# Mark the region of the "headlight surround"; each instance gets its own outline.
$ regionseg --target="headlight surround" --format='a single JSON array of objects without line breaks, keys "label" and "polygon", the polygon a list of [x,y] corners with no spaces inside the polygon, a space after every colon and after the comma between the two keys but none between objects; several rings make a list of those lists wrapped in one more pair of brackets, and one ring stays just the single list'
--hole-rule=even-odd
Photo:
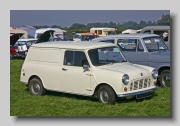
[{"label": "headlight surround", "polygon": [[158,71],[154,69],[152,72],[152,75],[154,79],[157,79],[158,75]]},{"label": "headlight surround", "polygon": [[129,76],[126,74],[125,73],[122,77],[122,81],[126,86],[129,82]]}]

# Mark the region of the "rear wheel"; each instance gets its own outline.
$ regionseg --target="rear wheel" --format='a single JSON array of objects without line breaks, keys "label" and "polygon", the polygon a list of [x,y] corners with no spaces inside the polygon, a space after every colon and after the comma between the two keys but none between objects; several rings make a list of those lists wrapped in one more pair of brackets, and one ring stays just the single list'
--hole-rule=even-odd
[{"label": "rear wheel", "polygon": [[163,70],[160,75],[160,78],[159,76],[161,86],[164,87],[169,88],[170,86],[170,70]]},{"label": "rear wheel", "polygon": [[29,85],[29,90],[32,95],[38,95],[36,96],[43,95],[45,94],[45,90],[42,83],[40,79],[36,78],[34,78],[30,80]]},{"label": "rear wheel", "polygon": [[100,87],[98,91],[98,98],[100,102],[113,105],[114,103],[115,105],[115,101],[116,99],[115,94],[113,90],[110,86],[104,85],[100,86]]}]

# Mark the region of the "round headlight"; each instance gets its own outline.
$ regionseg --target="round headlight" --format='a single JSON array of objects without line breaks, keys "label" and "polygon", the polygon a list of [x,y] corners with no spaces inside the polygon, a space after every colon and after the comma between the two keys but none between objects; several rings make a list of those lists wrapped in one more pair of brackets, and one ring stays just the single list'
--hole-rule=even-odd
[{"label": "round headlight", "polygon": [[158,75],[158,71],[154,69],[152,72],[152,75],[154,79],[157,79]]},{"label": "round headlight", "polygon": [[122,77],[122,81],[126,86],[129,82],[129,76],[126,74],[125,73]]}]

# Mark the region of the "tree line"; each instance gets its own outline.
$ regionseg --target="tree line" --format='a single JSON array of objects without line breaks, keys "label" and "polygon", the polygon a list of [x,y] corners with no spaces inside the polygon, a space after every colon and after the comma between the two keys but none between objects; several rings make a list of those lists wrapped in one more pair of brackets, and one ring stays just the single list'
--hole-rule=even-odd
[{"label": "tree line", "polygon": [[49,27],[54,28],[58,28],[66,30],[70,32],[70,31],[81,32],[86,32],[90,31],[90,28],[95,27],[107,27],[116,28],[117,30],[117,32],[121,32],[126,29],[140,29],[146,26],[151,26],[162,25],[166,25],[170,26],[170,14],[163,14],[159,20],[155,21],[144,21],[142,20],[138,23],[134,21],[130,21],[119,23],[120,22],[116,23],[115,23],[111,21],[109,23],[105,22],[104,23],[100,22],[93,23],[89,23],[85,25],[86,24],[76,23],[73,24],[69,27],[64,27],[57,25],[47,26],[49,25],[39,26],[33,26],[37,29],[42,28],[47,28]]}]

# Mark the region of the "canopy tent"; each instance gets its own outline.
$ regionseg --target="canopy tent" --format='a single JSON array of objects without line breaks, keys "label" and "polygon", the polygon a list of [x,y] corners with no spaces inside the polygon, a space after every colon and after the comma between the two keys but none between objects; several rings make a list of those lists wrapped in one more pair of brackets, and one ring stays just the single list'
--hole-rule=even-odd
[{"label": "canopy tent", "polygon": [[28,38],[28,32],[22,29],[20,29],[16,27],[10,27],[10,34],[17,33],[22,33],[23,34],[22,38]]},{"label": "canopy tent", "polygon": [[24,30],[28,32],[28,37],[33,38],[34,38],[36,30],[36,28],[32,26],[28,25],[24,25],[18,28]]}]

